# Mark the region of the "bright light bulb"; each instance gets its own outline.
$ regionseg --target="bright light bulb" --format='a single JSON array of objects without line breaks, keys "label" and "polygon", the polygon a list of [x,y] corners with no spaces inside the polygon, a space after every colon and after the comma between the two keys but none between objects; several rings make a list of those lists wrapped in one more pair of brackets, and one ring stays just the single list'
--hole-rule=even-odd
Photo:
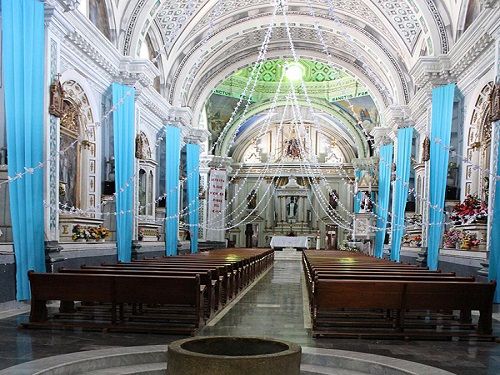
[{"label": "bright light bulb", "polygon": [[302,79],[303,73],[302,67],[296,64],[290,64],[286,66],[285,70],[285,74],[289,81],[298,81]]}]

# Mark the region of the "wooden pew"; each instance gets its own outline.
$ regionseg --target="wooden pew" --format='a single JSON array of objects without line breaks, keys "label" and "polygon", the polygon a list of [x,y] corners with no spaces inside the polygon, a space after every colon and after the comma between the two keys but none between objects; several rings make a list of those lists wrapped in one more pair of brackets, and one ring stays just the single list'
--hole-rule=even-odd
[{"label": "wooden pew", "polygon": [[[147,276],[55,273],[57,274],[37,273],[29,271],[29,276],[32,298],[30,321],[24,327],[76,327],[110,329],[124,331],[137,331],[154,332],[159,331],[174,333],[192,334],[203,325],[203,294],[206,288],[201,285],[199,276],[189,277]],[[95,302],[111,304],[111,320],[98,322],[88,321],[56,320],[47,321],[49,316],[46,304],[47,300]],[[157,304],[167,307],[148,321],[135,322],[136,316],[125,316],[122,308],[118,317],[116,307],[125,304]]]}]

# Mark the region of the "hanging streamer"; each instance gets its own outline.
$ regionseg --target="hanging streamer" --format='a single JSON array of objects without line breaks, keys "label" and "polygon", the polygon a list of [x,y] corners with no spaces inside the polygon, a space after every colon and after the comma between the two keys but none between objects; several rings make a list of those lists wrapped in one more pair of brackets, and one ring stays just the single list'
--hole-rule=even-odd
[{"label": "hanging streamer", "polygon": [[[438,266],[439,249],[443,232],[443,226],[439,224],[442,223],[444,218],[442,210],[444,206],[446,183],[448,169],[449,153],[436,142],[431,142],[430,155],[430,167],[429,216],[428,245],[427,265],[432,270],[436,270]],[[431,139],[440,139],[442,144],[446,147],[449,147],[450,143],[454,95],[455,91],[455,84],[449,84],[432,89],[432,108]]]},{"label": "hanging streamer", "polygon": [[186,157],[187,189],[187,201],[191,204],[188,213],[188,221],[190,229],[190,243],[191,253],[198,253],[198,235],[199,227],[198,229],[199,219],[199,170],[200,148],[199,144],[186,144]]},{"label": "hanging streamer", "polygon": [[[500,280],[500,182],[498,179],[490,189],[493,194],[492,195],[493,200],[491,209],[492,215],[491,219],[492,221],[490,229],[490,240],[488,245],[489,249],[489,279],[497,281],[497,284]],[[500,148],[498,144],[498,134],[500,131],[500,121],[498,121],[493,124],[492,135],[497,135],[497,137],[493,137],[493,139],[497,139],[497,142],[492,142],[491,146],[492,148],[492,153],[496,153],[496,157],[491,159],[496,161],[496,167],[493,165],[493,170],[498,176],[500,173]],[[500,303],[500,287],[497,285],[495,292],[494,303]]]},{"label": "hanging streamer", "polygon": [[[131,87],[113,82],[112,87],[112,95],[113,105],[117,108],[113,115],[114,145],[115,169],[115,184],[117,187],[126,186],[129,180],[134,174],[135,132],[135,89]],[[116,219],[117,241],[118,260],[122,262],[129,262],[131,258],[133,227],[133,206],[134,188],[132,186],[125,188],[120,188],[116,193]],[[124,102],[120,105],[119,106],[119,102]]]},{"label": "hanging streamer", "polygon": [[386,232],[388,212],[391,182],[391,168],[393,156],[393,145],[391,144],[380,147],[379,175],[377,219],[377,229],[375,241],[375,248],[374,253],[376,257],[381,258],[383,257],[383,249],[385,236]]},{"label": "hanging streamer", "polygon": [[398,262],[400,261],[400,251],[401,243],[404,231],[404,218],[406,205],[408,196],[409,184],[411,152],[414,128],[404,128],[398,130],[397,139],[396,175],[396,178],[393,195],[392,224],[391,260]]},{"label": "hanging streamer", "polygon": [[165,191],[167,191],[165,212],[166,216],[165,225],[165,234],[166,256],[177,255],[178,237],[178,229],[179,225],[177,215],[179,211],[179,177],[181,129],[172,125],[166,126],[166,168]]},{"label": "hanging streamer", "polygon": [[[23,171],[25,166],[37,165],[43,161],[44,127],[44,64],[45,58],[44,3],[37,0],[2,0],[2,54],[5,102],[5,110],[7,141],[7,149],[9,158],[8,169],[9,177]],[[21,300],[30,300],[30,288],[27,274],[28,270],[45,272],[44,239],[43,174],[40,168],[20,179],[16,180],[9,184],[10,206],[16,265],[16,299]]]}]

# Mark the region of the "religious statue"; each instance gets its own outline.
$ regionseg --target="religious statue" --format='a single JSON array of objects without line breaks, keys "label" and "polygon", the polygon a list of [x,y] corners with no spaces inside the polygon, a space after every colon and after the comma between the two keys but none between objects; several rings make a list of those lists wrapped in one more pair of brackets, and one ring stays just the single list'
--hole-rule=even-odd
[{"label": "religious statue", "polygon": [[369,195],[365,192],[363,192],[363,197],[360,203],[360,213],[372,212],[371,211],[373,206],[372,200],[371,202]]},{"label": "religious statue", "polygon": [[426,136],[423,142],[422,147],[422,162],[425,162],[430,160],[430,140],[428,136]]},{"label": "religious statue", "polygon": [[257,205],[257,195],[255,190],[252,190],[250,194],[247,197],[247,208],[250,209],[255,209]]},{"label": "religious statue", "polygon": [[287,215],[288,219],[293,219],[296,217],[297,211],[297,204],[295,200],[298,198],[292,197],[291,196],[290,201],[287,205]]},{"label": "religious statue", "polygon": [[50,95],[49,114],[59,118],[63,116],[64,110],[64,100],[65,94],[60,81],[60,74],[54,80],[50,87]]},{"label": "religious statue", "polygon": [[136,136],[135,143],[135,157],[138,159],[144,159],[143,150],[144,146],[143,141],[141,134],[139,134]]}]

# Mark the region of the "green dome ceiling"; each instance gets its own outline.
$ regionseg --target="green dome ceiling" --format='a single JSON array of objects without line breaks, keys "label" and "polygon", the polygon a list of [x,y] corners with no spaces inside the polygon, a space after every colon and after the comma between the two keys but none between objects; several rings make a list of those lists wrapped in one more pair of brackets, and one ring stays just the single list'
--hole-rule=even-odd
[{"label": "green dome ceiling", "polygon": [[[302,79],[304,80],[309,96],[320,99],[325,99],[330,102],[333,102],[344,99],[349,99],[369,95],[366,87],[349,74],[339,69],[332,67],[325,63],[303,59],[299,59],[299,65],[303,74]],[[284,74],[281,90],[283,94],[287,94],[292,83],[286,76],[285,72],[287,64],[294,64],[291,60],[278,59],[266,60],[259,68],[255,90],[251,98],[254,103],[273,98],[280,80]],[[252,65],[237,71],[220,84],[214,91],[215,94],[235,98],[239,98],[243,91],[251,75],[254,66]],[[296,90],[300,94],[300,82],[295,82]]]}]

